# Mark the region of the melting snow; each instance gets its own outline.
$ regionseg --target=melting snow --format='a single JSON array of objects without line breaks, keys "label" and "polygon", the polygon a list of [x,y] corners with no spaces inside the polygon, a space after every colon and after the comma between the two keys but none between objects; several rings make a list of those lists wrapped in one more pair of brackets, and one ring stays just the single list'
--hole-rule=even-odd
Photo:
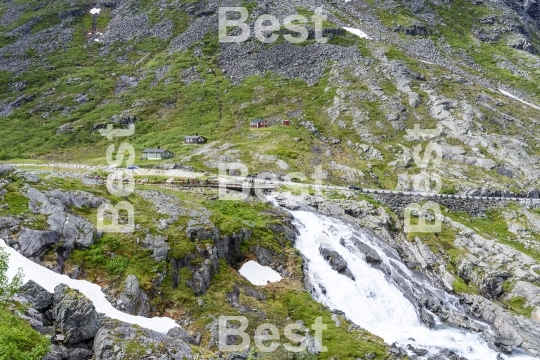
[{"label": "melting snow", "polygon": [[358,29],[348,27],[344,27],[342,28],[349,32],[356,35],[361,38],[370,39],[371,39],[367,34],[362,31]]},{"label": "melting snow", "polygon": [[8,277],[11,278],[16,274],[18,268],[22,268],[24,275],[24,281],[32,280],[43,287],[49,292],[53,292],[55,287],[62,283],[81,292],[93,302],[97,312],[103,313],[113,319],[117,319],[127,323],[141,325],[139,326],[163,333],[167,333],[170,329],[178,326],[173,319],[164,317],[147,318],[139,316],[129,315],[114,308],[106,299],[101,287],[97,285],[84,280],[78,280],[72,279],[65,275],[61,275],[33,262],[5,244],[4,240],[0,239],[0,247],[4,248],[9,254],[9,262]]},{"label": "melting snow", "polygon": [[500,89],[498,89],[499,91],[500,92],[505,95],[523,103],[527,105],[537,109],[540,110],[540,107],[539,107],[521,99],[515,96],[504,90]]},{"label": "melting snow", "polygon": [[101,10],[100,8],[93,8],[90,10],[90,14],[94,15],[95,14],[99,14]]},{"label": "melting snow", "polygon": [[239,273],[253,284],[261,286],[266,285],[270,282],[279,282],[282,278],[278,273],[269,267],[260,265],[257,261],[248,261],[243,265],[239,271]]}]

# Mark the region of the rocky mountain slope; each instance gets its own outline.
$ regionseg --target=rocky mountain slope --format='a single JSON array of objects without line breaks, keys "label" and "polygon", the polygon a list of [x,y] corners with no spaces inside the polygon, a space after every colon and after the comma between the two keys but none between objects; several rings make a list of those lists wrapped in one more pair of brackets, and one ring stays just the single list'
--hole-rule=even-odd
[{"label": "rocky mountain slope", "polygon": [[[538,5],[533,1],[455,1],[443,2],[419,1],[252,2],[182,1],[110,1],[93,3],[82,1],[9,1],[1,4],[0,68],[3,80],[0,118],[5,134],[0,159],[37,158],[101,163],[108,143],[97,131],[109,122],[123,126],[136,123],[136,133],[129,139],[138,152],[147,147],[163,146],[175,152],[177,160],[201,170],[215,170],[219,162],[242,161],[255,173],[263,169],[282,173],[300,171],[309,174],[315,165],[323,164],[331,182],[357,182],[385,188],[410,188],[412,183],[398,173],[418,174],[419,170],[413,162],[413,147],[430,139],[414,139],[406,132],[417,124],[425,130],[440,126],[441,132],[433,141],[442,147],[443,162],[431,170],[443,177],[446,189],[465,192],[480,188],[527,193],[537,189],[538,138],[536,119],[539,109],[501,93],[500,89],[529,103],[538,105]],[[316,7],[324,8],[326,45],[312,39],[297,46],[281,39],[271,44],[263,44],[253,36],[245,43],[219,43],[217,35],[219,5],[245,5],[251,12],[250,25],[264,12],[281,18],[290,14],[313,15]],[[202,149],[182,146],[183,136],[197,133],[208,137],[211,143]],[[266,119],[273,127],[257,132],[249,131],[248,122],[256,118]],[[345,31],[343,27],[357,28],[368,34],[369,40]],[[292,127],[277,126],[284,119],[292,120]],[[89,13],[93,6],[102,10],[96,16]]]},{"label": "rocky mountain slope", "polygon": [[[138,165],[152,167],[157,163],[139,160],[142,149],[161,146],[174,152],[176,157],[159,165],[216,174],[220,163],[243,162],[251,174],[268,173],[281,177],[292,172],[303,173],[309,183],[317,165],[326,174],[325,183],[402,190],[417,189],[414,176],[422,173],[417,146],[439,145],[442,162],[429,165],[429,171],[442,179],[442,192],[450,194],[539,197],[539,95],[540,5],[536,0],[370,1],[212,1],[161,0],[59,1],[10,0],[0,3],[0,160],[12,162],[25,159],[105,165],[106,148],[113,143],[98,133],[110,123],[126,128],[134,123],[136,132],[126,140],[136,148]],[[142,185],[128,199],[136,208],[136,231],[130,235],[101,234],[95,227],[97,206],[118,200],[90,179],[96,174],[63,170],[24,171],[0,166],[0,237],[26,257],[54,271],[101,285],[111,303],[122,312],[143,316],[165,316],[175,319],[184,332],[168,336],[113,321],[93,312],[91,303],[63,286],[53,295],[27,287],[33,294],[20,297],[26,309],[12,308],[52,342],[47,359],[129,358],[170,357],[171,346],[186,358],[217,358],[216,317],[220,314],[248,316],[251,329],[268,320],[280,326],[292,321],[310,322],[320,313],[328,325],[328,353],[305,352],[302,358],[378,359],[404,356],[408,351],[388,344],[315,301],[308,292],[302,260],[294,246],[296,231],[288,212],[253,198],[240,202],[218,201],[216,190]],[[436,317],[448,324],[479,332],[497,352],[525,351],[530,356],[539,355],[540,215],[535,207],[508,202],[486,207],[443,205],[443,231],[435,234],[408,233],[403,223],[403,199],[378,195],[373,198],[351,192],[325,192],[326,200],[293,191],[282,205],[290,208],[303,207],[362,225],[395,250],[407,266],[439,289],[460,296],[459,312],[452,312],[434,297],[416,299],[415,307],[428,327]],[[220,6],[244,6],[250,11],[250,26],[261,14],[313,16],[317,7],[323,7],[325,44],[318,43],[312,36],[302,45],[281,40],[265,45],[252,36],[242,44],[218,42],[218,11]],[[258,289],[236,272],[250,258],[275,269],[284,281]],[[74,339],[64,301],[78,301],[92,320],[90,335]],[[196,147],[183,145],[183,137],[197,133],[209,138],[209,144]],[[270,128],[248,129],[252,119],[268,120]],[[455,359],[457,355],[445,351],[431,359]],[[430,136],[413,132],[417,124],[419,129],[437,129]],[[46,307],[35,304],[38,291],[48,302]],[[343,27],[361,30],[368,37],[360,37]],[[232,359],[251,358],[253,354],[231,354]],[[290,358],[284,350],[270,358]],[[100,8],[99,15],[90,15],[91,8]],[[282,120],[291,120],[292,126],[281,126]]]}]

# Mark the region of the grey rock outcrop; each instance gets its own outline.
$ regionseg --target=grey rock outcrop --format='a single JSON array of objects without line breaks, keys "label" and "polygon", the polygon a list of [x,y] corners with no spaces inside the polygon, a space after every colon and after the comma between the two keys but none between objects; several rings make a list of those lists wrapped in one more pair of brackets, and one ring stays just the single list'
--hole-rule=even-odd
[{"label": "grey rock outcrop", "polygon": [[105,319],[103,325],[96,334],[93,347],[95,359],[106,360],[114,360],[126,358],[130,356],[135,356],[147,359],[164,359],[177,360],[194,359],[189,345],[184,340],[176,337],[176,332],[172,331],[167,335],[150,330],[134,326],[120,321]]},{"label": "grey rock outcrop", "polygon": [[198,340],[185,331],[183,328],[178,326],[173,328],[168,331],[167,335],[172,338],[177,339],[179,339],[187,343],[197,346],[200,344],[200,340]]},{"label": "grey rock outcrop", "polygon": [[142,242],[143,247],[147,248],[152,250],[152,257],[158,262],[165,260],[168,252],[170,248],[166,241],[168,239],[164,236],[160,235],[152,235],[148,233]]},{"label": "grey rock outcrop", "polygon": [[87,192],[81,191],[66,192],[58,190],[52,190],[43,192],[33,188],[29,188],[22,194],[29,198],[28,208],[35,213],[48,216],[47,221],[50,230],[33,230],[23,229],[19,236],[19,246],[22,254],[31,258],[40,260],[44,253],[55,244],[61,244],[56,248],[57,260],[56,271],[62,271],[65,262],[74,248],[81,249],[88,249],[101,235],[90,222],[80,216],[72,214],[70,208],[97,208],[103,203],[103,199]]},{"label": "grey rock outcrop", "polygon": [[21,254],[25,256],[32,259],[40,259],[51,246],[59,242],[59,235],[55,231],[45,230],[34,230],[23,228],[19,235],[19,245]]},{"label": "grey rock outcrop", "polygon": [[119,298],[117,305],[125,312],[134,315],[149,317],[150,315],[150,309],[149,300],[147,294],[140,288],[140,284],[137,276],[133,275],[128,275],[124,285],[124,289]]},{"label": "grey rock outcrop", "polygon": [[201,265],[196,268],[191,279],[187,280],[187,284],[194,292],[197,296],[205,294],[210,286],[210,282],[213,277],[219,270],[219,260],[215,253],[215,249],[206,249],[207,256]]},{"label": "grey rock outcrop", "polygon": [[15,169],[15,167],[11,165],[5,164],[0,164],[0,176],[4,176],[14,171]]},{"label": "grey rock outcrop", "polygon": [[52,316],[55,321],[57,327],[65,334],[65,338],[68,343],[73,344],[94,338],[101,325],[101,320],[92,302],[78,291],[74,290],[63,284],[55,287],[54,298],[54,305],[52,309]]},{"label": "grey rock outcrop", "polygon": [[42,313],[48,310],[52,307],[54,298],[53,294],[48,292],[48,291],[38,284],[30,280],[21,287],[17,295],[21,297],[30,303],[38,312]]},{"label": "grey rock outcrop", "polygon": [[68,213],[62,212],[50,214],[47,220],[51,230],[60,235],[63,241],[63,246],[69,248],[87,249],[94,243],[94,241],[97,236],[96,230],[92,224],[83,218],[74,216]]}]

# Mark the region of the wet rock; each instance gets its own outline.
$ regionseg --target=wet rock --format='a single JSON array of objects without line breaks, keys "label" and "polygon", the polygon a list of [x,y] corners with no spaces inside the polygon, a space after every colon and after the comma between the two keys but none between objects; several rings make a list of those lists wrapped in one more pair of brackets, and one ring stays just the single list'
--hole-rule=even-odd
[{"label": "wet rock", "polygon": [[432,328],[435,326],[435,321],[433,317],[429,312],[422,308],[420,311],[420,319],[427,327]]},{"label": "wet rock", "polygon": [[52,309],[52,315],[55,321],[57,328],[61,330],[66,337],[66,341],[71,344],[79,343],[79,342],[91,339],[95,336],[101,325],[101,321],[92,302],[83,295],[78,290],[70,289],[67,285],[61,284],[55,288],[54,295],[54,305]]},{"label": "wet rock", "polygon": [[353,275],[347,266],[347,262],[335,251],[326,248],[320,247],[319,251],[323,257],[330,265],[334,270],[354,280],[355,280]]}]

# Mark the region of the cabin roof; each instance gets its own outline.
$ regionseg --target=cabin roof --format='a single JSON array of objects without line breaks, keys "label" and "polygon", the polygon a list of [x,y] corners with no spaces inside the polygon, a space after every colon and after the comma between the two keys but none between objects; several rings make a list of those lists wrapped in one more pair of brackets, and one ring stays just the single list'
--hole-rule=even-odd
[{"label": "cabin roof", "polygon": [[169,150],[164,149],[148,148],[143,151],[143,153],[162,153],[167,151]]}]

